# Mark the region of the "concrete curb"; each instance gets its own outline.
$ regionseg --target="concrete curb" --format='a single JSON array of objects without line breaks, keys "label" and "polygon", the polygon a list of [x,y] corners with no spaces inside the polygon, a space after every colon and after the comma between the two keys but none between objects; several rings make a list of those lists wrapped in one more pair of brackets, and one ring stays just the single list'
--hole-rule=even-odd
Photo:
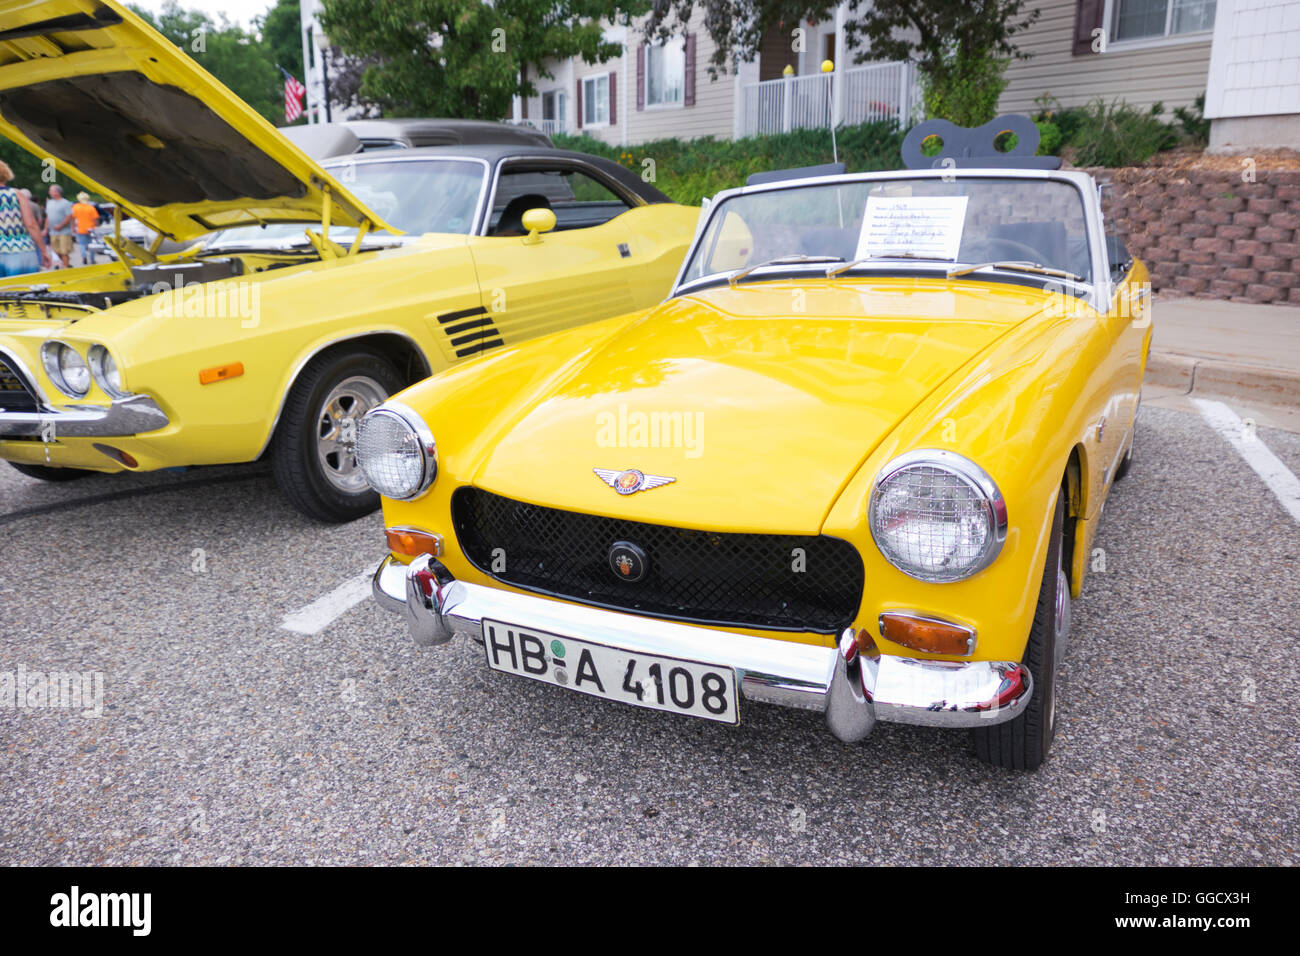
[{"label": "concrete curb", "polygon": [[1240,397],[1278,407],[1300,409],[1300,371],[1230,363],[1153,350],[1148,361],[1144,382],[1149,385],[1174,389],[1188,395],[1212,395],[1224,397]]}]

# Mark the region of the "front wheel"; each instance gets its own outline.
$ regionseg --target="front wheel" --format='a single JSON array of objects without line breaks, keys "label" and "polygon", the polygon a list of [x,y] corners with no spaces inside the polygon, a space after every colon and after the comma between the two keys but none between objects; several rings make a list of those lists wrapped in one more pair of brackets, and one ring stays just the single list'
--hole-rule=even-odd
[{"label": "front wheel", "polygon": [[976,757],[983,762],[1006,769],[1033,770],[1042,765],[1054,737],[1056,726],[1057,674],[1066,646],[1070,617],[1069,583],[1064,567],[1062,542],[1065,516],[1065,489],[1061,488],[1057,496],[1047,557],[1030,636],[1022,663],[1031,671],[1033,685],[1032,696],[1024,711],[1012,721],[973,730]]},{"label": "front wheel", "polygon": [[402,387],[400,375],[388,360],[371,351],[336,351],[313,358],[296,381],[287,398],[271,449],[272,469],[279,487],[294,506],[309,517],[328,522],[346,522],[373,512],[379,505],[379,496],[369,487],[355,459],[356,428],[364,414]]}]

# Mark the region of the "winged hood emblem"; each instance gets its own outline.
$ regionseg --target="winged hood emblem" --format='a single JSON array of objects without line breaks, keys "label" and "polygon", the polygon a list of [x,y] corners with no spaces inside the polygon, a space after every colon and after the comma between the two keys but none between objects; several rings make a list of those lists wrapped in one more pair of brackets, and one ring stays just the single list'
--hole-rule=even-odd
[{"label": "winged hood emblem", "polygon": [[676,481],[675,477],[648,475],[636,469],[619,470],[594,468],[593,472],[603,481],[621,495],[629,495],[636,492],[656,488]]}]

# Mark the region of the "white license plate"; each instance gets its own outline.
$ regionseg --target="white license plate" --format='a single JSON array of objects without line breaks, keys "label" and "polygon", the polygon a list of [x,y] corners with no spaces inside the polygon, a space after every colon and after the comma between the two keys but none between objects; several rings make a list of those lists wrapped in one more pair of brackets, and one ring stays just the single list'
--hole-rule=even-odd
[{"label": "white license plate", "polygon": [[617,702],[734,724],[739,724],[735,675],[732,668],[630,651],[501,622],[484,620],[482,624],[488,666],[495,670],[526,677]]}]

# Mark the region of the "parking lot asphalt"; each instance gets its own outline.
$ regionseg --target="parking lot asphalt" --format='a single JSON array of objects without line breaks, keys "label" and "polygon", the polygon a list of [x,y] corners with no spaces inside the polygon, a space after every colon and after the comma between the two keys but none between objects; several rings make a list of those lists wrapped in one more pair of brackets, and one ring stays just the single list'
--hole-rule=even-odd
[{"label": "parking lot asphalt", "polygon": [[[1295,864],[1300,862],[1297,612],[1300,608],[1300,527],[1238,453],[1197,414],[1147,406],[1141,415],[1136,463],[1107,506],[1061,680],[1059,732],[1046,766],[1031,775],[997,771],[975,762],[964,734],[883,724],[859,746],[837,743],[818,715],[744,702],[738,728],[618,705],[486,670],[480,645],[466,641],[421,651],[398,620],[365,600],[313,635],[287,630],[283,619],[372,567],[384,551],[380,516],[330,528],[292,512],[259,466],[105,477],[47,486],[0,467],[0,670],[99,672],[103,675],[103,716],[91,719],[74,710],[0,707],[0,864],[688,863],[905,864]],[[1300,470],[1300,436],[1260,427],[1258,437],[1293,471]]]}]

